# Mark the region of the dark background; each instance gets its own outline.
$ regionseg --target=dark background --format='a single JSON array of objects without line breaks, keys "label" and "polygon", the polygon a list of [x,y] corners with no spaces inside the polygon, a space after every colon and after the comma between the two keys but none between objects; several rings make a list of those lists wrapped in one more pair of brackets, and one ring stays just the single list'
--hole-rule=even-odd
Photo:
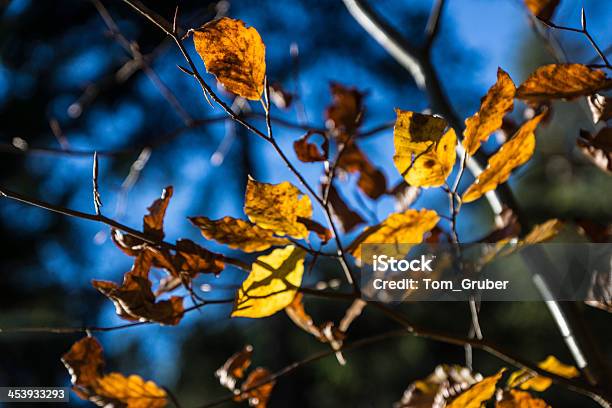
[{"label": "dark background", "polygon": [[[0,185],[59,205],[91,212],[91,157],[37,152],[20,153],[10,145],[27,143],[30,148],[61,148],[49,125],[55,120],[71,150],[124,151],[100,158],[100,187],[105,214],[138,229],[146,208],[168,184],[176,189],[166,217],[167,240],[187,236],[216,251],[221,248],[204,240],[185,218],[197,214],[216,218],[226,215],[242,217],[242,200],[247,174],[265,182],[297,181],[281,166],[270,148],[230,122],[186,130],[170,141],[165,135],[185,125],[142,70],[118,81],[117,72],[130,58],[110,35],[91,1],[3,1],[0,30]],[[256,27],[267,45],[268,77],[301,94],[309,124],[324,126],[323,108],[331,101],[327,82],[334,80],[367,91],[364,129],[394,119],[393,107],[420,111],[428,106],[426,97],[417,90],[410,76],[355,23],[340,1],[235,1],[230,2],[179,1],[182,27],[197,27],[229,6],[227,14]],[[132,261],[111,243],[106,226],[58,215],[0,198],[0,328],[110,326],[121,324],[112,304],[91,287],[91,278],[119,281]],[[194,406],[226,394],[212,374],[227,358],[248,343],[255,347],[254,363],[275,370],[326,347],[294,326],[282,312],[264,320],[228,319],[229,306],[210,306],[186,316],[178,327],[147,326],[97,334],[105,349],[108,371],[135,373],[171,388],[184,406]],[[463,118],[473,113],[501,65],[518,84],[537,66],[553,60],[532,29],[521,1],[449,1],[434,49],[434,61],[453,106]],[[464,364],[463,348],[405,336],[347,354],[348,365],[341,368],[332,356],[309,365],[278,381],[270,406],[388,406],[399,399],[407,384],[430,373],[438,363]],[[588,218],[605,224],[612,219],[611,179],[587,163],[573,147],[578,128],[592,129],[583,105],[576,103],[555,103],[551,124],[539,132],[536,156],[511,179],[511,184],[532,225],[555,216],[565,219]],[[566,363],[573,361],[543,303],[486,303],[480,313],[486,338],[536,362],[552,353]],[[59,359],[81,335],[10,333],[0,333],[0,385],[68,386],[69,376]],[[221,109],[208,106],[196,84],[175,67],[184,61],[160,32],[119,1],[104,1],[126,38],[137,41],[144,55],[152,54],[151,66],[194,119],[221,115]],[[466,304],[403,304],[400,309],[419,324],[464,335],[470,322]],[[431,3],[427,1],[384,1],[376,1],[376,8],[409,38],[420,42]],[[580,6],[585,5],[590,29],[601,43],[610,36],[610,6],[603,1],[563,1],[554,19],[578,27]],[[492,228],[490,213],[483,202],[463,208],[458,229],[463,241],[478,238]],[[392,164],[392,131],[368,139],[362,146],[393,185],[400,178]],[[390,197],[375,203],[355,192],[353,175],[342,185],[351,205],[383,219],[394,207]],[[603,312],[583,306],[584,319],[611,360],[609,317]],[[368,309],[348,333],[355,339],[395,327],[382,314]],[[571,61],[589,62],[595,55],[581,36],[555,33]],[[226,298],[244,275],[230,268],[220,278],[202,277],[197,282],[213,286],[209,298]],[[554,386],[543,396],[553,406],[594,406],[590,400]],[[306,305],[317,321],[339,319],[344,311],[334,302],[308,299]],[[144,145],[156,144],[136,184],[127,191],[121,186]],[[320,261],[305,282],[342,278],[336,264]],[[444,193],[429,190],[416,206],[448,211]],[[475,369],[488,376],[501,366],[499,361],[476,350]],[[292,159],[291,145],[301,132],[277,127],[276,134]],[[149,1],[145,3],[170,20],[176,4],[165,1]],[[299,165],[310,182],[317,181],[320,170],[318,165]],[[299,84],[289,52],[292,42],[299,45]],[[300,119],[294,109],[272,112],[295,123]],[[186,43],[201,70],[203,66],[189,39]],[[519,121],[525,106],[518,105],[512,116]],[[493,152],[497,145],[493,139],[485,151]],[[262,111],[258,103],[251,104],[254,111]]]}]

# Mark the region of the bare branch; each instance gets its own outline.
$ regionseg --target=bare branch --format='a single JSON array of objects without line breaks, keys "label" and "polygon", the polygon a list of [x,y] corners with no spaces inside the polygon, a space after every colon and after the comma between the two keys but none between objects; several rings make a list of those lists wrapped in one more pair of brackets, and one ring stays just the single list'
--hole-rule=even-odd
[{"label": "bare branch", "polygon": [[94,152],[93,159],[92,173],[93,195],[93,201],[96,215],[100,217],[101,213],[100,208],[103,206],[99,192],[98,187],[98,159],[97,152]]},{"label": "bare branch", "polygon": [[424,47],[428,52],[430,50],[435,39],[440,29],[442,12],[445,4],[445,0],[435,0],[429,17],[425,31],[426,37]]}]

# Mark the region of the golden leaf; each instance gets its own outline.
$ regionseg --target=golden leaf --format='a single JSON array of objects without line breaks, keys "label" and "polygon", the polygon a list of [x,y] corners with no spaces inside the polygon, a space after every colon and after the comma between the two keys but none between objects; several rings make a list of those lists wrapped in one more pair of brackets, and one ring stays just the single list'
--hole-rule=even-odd
[{"label": "golden leaf", "polygon": [[[519,387],[524,390],[529,390],[529,389],[540,392],[545,391],[552,384],[552,380],[547,377],[538,375],[533,376],[523,369],[512,373],[508,380],[508,387]],[[555,357],[551,355],[537,365],[542,369],[565,378],[574,378],[579,376],[580,374],[579,370],[573,366],[563,364]]]},{"label": "golden leaf", "polygon": [[555,237],[563,227],[563,223],[557,219],[551,219],[543,223],[536,225],[532,229],[520,242],[520,244],[534,244],[544,242],[549,240]]},{"label": "golden leaf", "polygon": [[203,216],[189,218],[192,223],[200,228],[202,235],[208,239],[212,239],[220,243],[228,245],[231,248],[239,249],[246,252],[252,252],[263,251],[273,246],[277,246],[286,245],[290,243],[287,239],[274,236],[274,232],[260,227],[247,221],[227,216],[217,220],[212,220]]},{"label": "golden leaf", "polygon": [[516,97],[523,100],[534,103],[544,102],[554,99],[570,99],[582,96],[590,95],[602,90],[606,90],[612,88],[612,80],[608,78],[603,71],[593,69],[581,64],[551,64],[540,67],[533,72],[517,90]]},{"label": "golden leaf", "polygon": [[263,90],[266,67],[265,60],[265,46],[257,30],[252,27],[247,28],[243,21],[224,17],[210,22],[193,31],[196,50],[205,63],[208,72],[215,75],[220,83],[230,92],[251,100],[259,100]]},{"label": "golden leaf", "polygon": [[267,404],[276,381],[269,379],[272,374],[269,370],[259,367],[252,371],[241,386],[241,393],[233,398],[237,401],[241,401],[248,400],[250,406],[257,408],[265,408]]},{"label": "golden leaf", "polygon": [[446,408],[481,408],[482,404],[492,398],[495,392],[497,383],[501,377],[505,369],[502,369],[496,374],[492,376],[484,378],[483,380],[477,383],[454,399]]},{"label": "golden leaf", "polygon": [[385,220],[376,226],[366,228],[364,231],[350,246],[351,253],[358,259],[361,255],[361,244],[418,244],[422,242],[424,234],[431,230],[436,225],[439,220],[437,213],[433,210],[422,209],[418,210],[410,209],[402,213],[396,213],[391,215]]},{"label": "golden leaf", "polygon": [[287,235],[299,239],[308,237],[308,228],[298,221],[298,217],[311,218],[312,214],[312,205],[309,197],[303,194],[294,186],[288,182],[276,184],[261,183],[249,177],[246,189],[245,198],[245,213],[252,222],[265,229],[271,230],[282,236]]},{"label": "golden leaf", "polygon": [[232,317],[244,317],[259,318],[269,316],[283,309],[291,303],[301,283],[304,269],[304,259],[306,252],[301,248],[290,245],[286,247],[273,250],[270,254],[261,256],[253,263],[251,272],[238,290],[234,309],[232,313]]},{"label": "golden leaf", "polygon": [[447,125],[443,119],[434,116],[396,109],[397,118],[394,129],[394,136],[395,154],[393,158],[395,166],[409,185],[417,187],[434,187],[442,185],[452,170],[456,159],[455,147],[456,143],[456,135],[452,128],[444,132]]},{"label": "golden leaf", "polygon": [[102,371],[104,365],[103,350],[98,341],[92,337],[86,337],[73,344],[70,350],[62,357],[62,361],[70,373],[74,391],[81,398],[90,401],[99,406],[109,407],[116,406],[131,408],[161,408],[167,406],[166,391],[151,381],[145,381],[137,375],[131,375],[126,377],[119,373],[112,373],[104,375]]},{"label": "golden leaf", "polygon": [[554,12],[560,1],[561,0],[525,0],[525,4],[531,13],[541,19],[547,21],[551,18]]},{"label": "golden leaf", "polygon": [[486,141],[492,133],[501,127],[504,115],[508,112],[512,110],[514,97],[516,90],[514,83],[508,74],[500,68],[498,68],[497,77],[497,82],[488,91],[485,97],[482,99],[479,111],[465,121],[466,127],[464,134],[463,145],[468,154],[473,155],[479,148],[482,142]]},{"label": "golden leaf", "polygon": [[495,408],[551,408],[544,400],[534,397],[527,392],[514,390],[510,390],[509,392],[504,392],[501,400],[496,402]]},{"label": "golden leaf", "polygon": [[473,201],[479,198],[487,192],[495,189],[498,185],[507,181],[512,171],[516,168],[527,162],[531,157],[535,149],[535,130],[541,120],[547,112],[543,112],[523,124],[513,137],[508,141],[493,155],[489,159],[488,167],[480,174],[476,180],[464,193],[462,198],[465,203]]}]

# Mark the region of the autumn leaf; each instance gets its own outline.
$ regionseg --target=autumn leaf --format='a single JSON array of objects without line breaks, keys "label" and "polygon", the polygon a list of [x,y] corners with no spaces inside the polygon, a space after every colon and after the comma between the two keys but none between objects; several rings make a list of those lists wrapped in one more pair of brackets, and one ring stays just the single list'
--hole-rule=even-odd
[{"label": "autumn leaf", "polygon": [[[327,160],[329,153],[329,142],[325,134],[320,134],[319,132],[309,131],[299,139],[295,141],[293,145],[296,155],[301,162],[318,162]],[[319,134],[323,139],[321,146],[321,151],[316,144],[309,141],[309,140],[314,134]]]},{"label": "autumn leaf", "polygon": [[475,384],[467,390],[465,391],[447,405],[447,408],[481,408],[482,404],[491,399],[495,392],[497,383],[502,376],[504,369],[502,369],[496,374],[492,376],[484,378],[483,380]]},{"label": "autumn leaf", "polygon": [[280,109],[286,110],[290,107],[294,99],[295,95],[285,90],[281,84],[277,82],[273,82],[270,86],[270,99],[273,104]]},{"label": "autumn leaf", "polygon": [[386,220],[375,226],[366,228],[362,234],[348,247],[355,258],[361,258],[361,244],[420,244],[423,240],[424,234],[431,230],[439,222],[439,217],[434,210],[423,209],[419,210],[410,209],[402,213],[396,213],[389,216]]},{"label": "autumn leaf", "polygon": [[356,226],[365,222],[361,215],[349,207],[344,200],[333,184],[329,188],[328,201],[331,207],[333,216],[338,220],[343,231],[344,232],[351,232]]},{"label": "autumn leaf", "polygon": [[503,118],[506,113],[512,110],[514,97],[516,90],[514,83],[508,74],[500,68],[498,68],[497,77],[497,82],[488,91],[484,98],[482,99],[479,111],[465,121],[466,127],[462,144],[468,154],[472,155],[479,149],[480,145],[488,139],[491,134],[502,126]]},{"label": "autumn leaf", "polygon": [[592,163],[602,170],[610,174],[612,173],[612,128],[608,127],[602,129],[594,135],[591,134],[585,131],[581,131],[580,136],[577,140],[576,143],[578,147]]},{"label": "autumn leaf", "polygon": [[74,391],[81,398],[90,401],[99,406],[110,407],[124,406],[128,408],[161,408],[167,406],[167,395],[165,390],[150,381],[145,381],[140,377],[136,375],[125,376],[119,373],[103,374],[104,361],[102,347],[94,337],[86,337],[73,344],[70,350],[62,357],[62,361],[70,373]]},{"label": "autumn leaf", "polygon": [[396,109],[397,118],[394,129],[394,138],[395,154],[393,158],[395,166],[409,185],[416,187],[434,187],[442,185],[452,170],[456,159],[455,147],[456,143],[456,135],[452,128],[445,132],[447,125],[443,119],[434,116]]},{"label": "autumn leaf", "polygon": [[405,211],[410,208],[413,204],[419,197],[421,193],[421,189],[418,187],[411,186],[404,181],[406,180],[401,180],[397,185],[388,191],[388,194],[395,197],[395,209],[397,212],[401,212]]},{"label": "autumn leaf", "polygon": [[324,343],[325,337],[323,336],[321,328],[314,323],[312,318],[305,310],[303,304],[303,296],[301,293],[297,293],[291,303],[285,308],[285,312],[294,324],[306,332],[309,333]]},{"label": "autumn leaf", "polygon": [[523,245],[528,244],[533,244],[545,242],[550,240],[554,238],[560,231],[563,227],[563,223],[557,219],[551,219],[535,226],[532,229],[519,243]]},{"label": "autumn leaf", "polygon": [[593,122],[597,123],[601,121],[604,122],[612,118],[612,98],[603,95],[597,94],[592,95],[588,96],[587,101],[592,114]]},{"label": "autumn leaf", "polygon": [[192,30],[196,50],[204,62],[208,72],[216,76],[218,81],[230,92],[251,100],[259,100],[263,91],[266,68],[265,57],[265,46],[257,30],[252,27],[247,28],[243,21],[224,17],[207,23],[198,29]]},{"label": "autumn leaf", "polygon": [[348,143],[338,161],[338,168],[342,169],[350,173],[358,172],[360,173],[357,185],[367,196],[373,199],[379,198],[386,190],[386,179],[384,175],[379,169],[374,166],[363,152],[353,141]]},{"label": "autumn leaf", "polygon": [[332,82],[330,85],[330,89],[333,99],[332,104],[328,106],[325,112],[327,127],[333,130],[340,141],[346,142],[348,137],[356,132],[362,121],[364,108],[363,105],[363,94],[353,87],[346,87],[340,84]]},{"label": "autumn leaf", "polygon": [[556,8],[559,4],[561,0],[525,0],[525,5],[533,15],[545,21],[549,21],[552,17]]},{"label": "autumn leaf", "polygon": [[246,345],[242,350],[234,354],[225,362],[223,366],[216,370],[215,375],[219,380],[220,384],[233,392],[236,388],[236,384],[238,380],[243,378],[246,370],[251,364],[251,360],[253,352],[253,347],[250,345]]},{"label": "autumn leaf", "polygon": [[[540,392],[545,391],[552,384],[552,380],[547,377],[538,375],[534,376],[524,370],[520,370],[512,373],[508,380],[508,387],[518,387],[524,390],[529,390],[529,389]],[[542,369],[567,379],[579,377],[580,373],[577,368],[562,363],[555,357],[551,355],[537,365]]]},{"label": "autumn leaf", "polygon": [[306,218],[298,217],[298,222],[302,223],[310,232],[314,232],[319,238],[323,244],[327,243],[333,236],[331,230],[330,230],[319,223],[313,220]]},{"label": "autumn leaf", "polygon": [[245,252],[252,252],[263,251],[273,246],[279,246],[286,245],[290,243],[288,239],[274,236],[273,231],[262,228],[247,221],[227,216],[217,220],[212,220],[203,216],[197,217],[189,217],[190,221],[201,230],[202,235],[208,239],[211,239],[235,249],[239,249]]},{"label": "autumn leaf", "polygon": [[154,201],[152,205],[148,208],[149,214],[145,215],[143,219],[143,230],[145,234],[150,236],[159,241],[164,239],[163,223],[167,207],[172,196],[173,192],[172,186],[168,186],[163,190],[160,198]]},{"label": "autumn leaf", "polygon": [[488,167],[478,176],[476,180],[464,193],[462,199],[464,203],[474,201],[479,198],[487,192],[493,190],[499,185],[507,181],[514,169],[527,162],[531,157],[535,149],[535,130],[545,113],[543,112],[528,121],[522,125],[514,136],[508,141],[493,155],[489,159]]},{"label": "autumn leaf", "polygon": [[183,302],[182,298],[174,296],[167,300],[157,302],[151,288],[151,283],[149,279],[149,273],[153,260],[153,253],[146,251],[138,255],[130,272],[125,274],[123,284],[119,286],[113,282],[93,280],[92,285],[104,295],[111,299],[115,305],[117,315],[127,320],[134,321],[149,321],[169,325],[175,325],[179,323],[184,313]]},{"label": "autumn leaf", "polygon": [[544,102],[555,99],[571,99],[582,96],[587,96],[603,90],[612,89],[612,80],[608,78],[604,71],[592,69],[582,64],[552,64],[539,67],[533,72],[517,90],[516,97],[531,103],[537,103]]},{"label": "autumn leaf", "polygon": [[253,263],[251,272],[238,290],[232,317],[244,317],[259,318],[269,316],[283,309],[291,303],[301,283],[304,269],[304,259],[306,252],[301,248],[290,245],[286,247],[273,250],[270,254],[261,256]]},{"label": "autumn leaf", "polygon": [[248,400],[249,406],[257,408],[265,408],[267,404],[275,384],[275,381],[270,378],[272,374],[269,370],[259,367],[252,371],[241,386],[241,393],[234,397],[234,401],[241,401]]},{"label": "autumn leaf", "polygon": [[544,400],[534,397],[530,394],[523,391],[512,390],[508,391],[504,391],[502,395],[501,400],[497,401],[495,405],[496,408],[551,408]]},{"label": "autumn leaf", "polygon": [[272,231],[281,236],[287,235],[296,238],[307,238],[308,230],[304,224],[298,222],[298,217],[311,218],[312,214],[312,205],[309,197],[303,194],[294,186],[288,182],[276,184],[261,183],[249,177],[246,189],[245,198],[245,212],[249,219],[260,227]]},{"label": "autumn leaf", "polygon": [[224,269],[225,265],[221,255],[211,252],[192,241],[187,239],[181,239],[176,242],[177,250],[173,260],[174,264],[179,273],[187,273],[192,279],[200,273],[211,273],[218,274]]}]

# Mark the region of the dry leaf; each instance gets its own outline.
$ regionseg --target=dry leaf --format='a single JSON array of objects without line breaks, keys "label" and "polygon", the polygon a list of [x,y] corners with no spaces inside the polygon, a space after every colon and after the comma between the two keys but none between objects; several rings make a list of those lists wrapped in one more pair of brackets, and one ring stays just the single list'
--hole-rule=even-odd
[{"label": "dry leaf", "polygon": [[[612,314],[612,272],[608,266],[607,270],[598,271],[594,273],[592,279],[587,295],[587,300],[585,300],[585,304],[598,308]],[[610,264],[610,258],[606,261]]]},{"label": "dry leaf", "polygon": [[525,0],[525,4],[531,13],[537,17],[545,21],[549,21],[552,17],[556,8],[559,4],[561,0]]},{"label": "dry leaf", "polygon": [[[520,370],[512,373],[508,380],[508,386],[513,388],[515,387],[519,387],[524,390],[529,390],[529,389],[540,392],[545,391],[552,384],[552,380],[547,377],[538,375],[534,376],[524,370]],[[577,378],[580,374],[578,369],[572,366],[563,364],[555,357],[551,355],[538,364],[540,368],[551,373],[567,378]]]},{"label": "dry leaf", "polygon": [[249,177],[245,195],[245,212],[249,219],[260,227],[270,230],[281,236],[288,235],[295,238],[307,238],[308,231],[304,224],[298,222],[298,217],[311,218],[312,214],[312,205],[309,197],[303,194],[294,186],[288,182],[276,184],[261,183]]},{"label": "dry leaf", "polygon": [[330,89],[333,99],[332,104],[328,106],[325,112],[327,127],[333,130],[339,140],[345,142],[349,135],[353,135],[361,124],[363,115],[363,94],[353,87],[345,87],[340,84],[331,82]]},{"label": "dry leaf", "polygon": [[524,391],[511,390],[509,391],[504,391],[501,397],[501,400],[497,401],[495,407],[498,408],[551,408],[544,400],[536,398]]},{"label": "dry leaf", "polygon": [[419,210],[410,209],[402,213],[396,213],[391,215],[385,220],[376,226],[366,228],[362,234],[349,246],[350,250],[354,257],[361,258],[361,244],[420,244],[423,240],[424,234],[431,230],[436,225],[439,220],[437,213],[432,210],[423,209]]},{"label": "dry leaf", "polygon": [[604,71],[592,69],[582,64],[551,64],[540,67],[533,72],[517,90],[516,97],[531,103],[540,103],[555,99],[571,99],[582,96],[587,96],[603,90],[612,89],[612,80],[608,78]]},{"label": "dry leaf", "polygon": [[274,236],[273,231],[266,229],[260,227],[247,221],[227,216],[217,220],[212,220],[203,216],[189,218],[192,223],[200,228],[202,235],[208,239],[212,239],[220,243],[225,244],[231,248],[239,249],[246,252],[252,252],[263,251],[273,246],[282,246],[290,243],[288,239]]},{"label": "dry leaf", "polygon": [[224,17],[212,21],[193,31],[195,47],[198,53],[205,63],[207,71],[216,76],[218,81],[230,92],[251,100],[258,100],[263,92],[266,69],[265,56],[265,46],[257,30],[252,27],[247,28],[243,21]]},{"label": "dry leaf", "polygon": [[508,141],[493,155],[489,159],[488,167],[480,174],[476,180],[464,193],[462,198],[465,203],[473,201],[479,198],[487,192],[493,190],[499,185],[507,181],[514,169],[527,162],[531,157],[535,149],[535,130],[545,113],[543,112],[523,124],[514,136]]},{"label": "dry leaf", "polygon": [[340,223],[343,232],[347,233],[353,230],[358,225],[366,221],[356,212],[350,208],[348,206],[333,184],[332,183],[329,190],[328,201],[331,206],[332,212],[335,218],[337,218]]},{"label": "dry leaf", "polygon": [[302,223],[308,230],[315,233],[319,238],[323,244],[327,243],[333,236],[332,231],[315,221],[307,218],[298,217],[298,222]]},{"label": "dry leaf", "polygon": [[219,380],[220,384],[233,392],[236,388],[237,379],[242,379],[246,370],[251,364],[251,360],[253,352],[253,347],[250,345],[246,345],[242,350],[234,354],[225,362],[223,366],[216,370],[215,375]]},{"label": "dry leaf", "polygon": [[280,83],[275,82],[270,85],[270,99],[273,104],[280,109],[288,109],[291,105],[294,98],[293,94],[285,90]]},{"label": "dry leaf", "polygon": [[285,309],[285,311],[288,316],[298,327],[322,341],[326,341],[320,328],[314,324],[312,317],[305,311],[302,300],[303,300],[303,296],[301,293],[297,293],[292,301]]},{"label": "dry leaf", "polygon": [[172,186],[167,186],[162,192],[161,198],[154,201],[152,205],[148,208],[149,214],[144,216],[143,221],[143,230],[145,234],[150,236],[159,241],[163,240],[164,236],[163,226],[163,222],[167,207],[168,207],[169,201],[173,194],[173,190]]},{"label": "dry leaf", "polygon": [[177,252],[172,261],[179,273],[187,273],[192,279],[200,273],[211,273],[218,274],[224,269],[225,265],[221,255],[211,252],[188,239],[181,239],[176,242]]},{"label": "dry leaf", "polygon": [[593,122],[597,123],[600,121],[606,121],[612,118],[612,98],[602,95],[598,94],[594,94],[587,97],[588,104],[590,108],[592,114]]},{"label": "dry leaf", "polygon": [[253,263],[251,272],[238,290],[232,317],[244,317],[259,318],[269,316],[283,309],[291,303],[301,283],[304,269],[304,260],[306,252],[301,248],[290,245],[286,247],[273,250],[270,254],[261,256]]},{"label": "dry leaf", "polygon": [[483,380],[475,384],[470,388],[462,393],[448,404],[447,408],[481,408],[484,403],[492,398],[495,392],[497,383],[502,376],[504,369],[502,369],[496,374],[492,376],[484,378]]},{"label": "dry leaf", "polygon": [[179,323],[184,313],[183,302],[182,298],[174,296],[167,300],[157,302],[151,288],[151,283],[149,279],[149,273],[153,260],[153,253],[149,251],[144,251],[137,256],[131,271],[125,274],[123,284],[119,286],[113,282],[93,280],[92,285],[112,301],[115,306],[117,315],[127,320],[134,321],[149,321],[169,325],[175,325]]},{"label": "dry leaf", "polygon": [[454,165],[456,158],[455,147],[457,142],[455,133],[452,128],[444,132],[447,125],[443,119],[434,116],[396,109],[397,118],[394,129],[394,138],[395,154],[393,158],[395,166],[409,185],[417,187],[435,187],[444,184]]},{"label": "dry leaf", "polygon": [[360,176],[357,185],[369,198],[376,199],[386,192],[386,179],[383,173],[371,163],[365,154],[358,147],[354,142],[350,142],[345,148],[338,162],[338,168],[342,169],[350,173],[359,172]]},{"label": "dry leaf", "polygon": [[241,386],[241,393],[234,398],[237,401],[241,401],[248,400],[248,402],[251,407],[262,408],[266,407],[276,381],[269,379],[272,374],[269,370],[259,367],[252,371]]},{"label": "dry leaf", "polygon": [[585,131],[580,131],[580,138],[577,139],[577,145],[581,151],[585,154],[590,161],[602,170],[608,173],[612,173],[612,128],[608,127],[602,129],[594,136]]},{"label": "dry leaf", "polygon": [[[309,131],[299,139],[295,141],[293,145],[296,155],[301,162],[318,162],[327,160],[329,153],[329,141],[324,133],[313,131]],[[323,139],[321,147],[322,151],[321,152],[316,144],[309,142],[309,139],[315,134],[320,135]]]},{"label": "dry leaf", "polygon": [[73,344],[70,350],[62,357],[62,361],[70,373],[74,391],[81,398],[90,401],[99,406],[108,407],[149,408],[161,408],[167,406],[166,391],[151,381],[145,381],[137,375],[126,377],[118,373],[103,374],[104,361],[102,347],[94,337],[86,337]]},{"label": "dry leaf", "polygon": [[402,212],[410,208],[414,202],[418,199],[421,193],[421,189],[418,187],[411,186],[404,181],[406,180],[401,180],[395,187],[387,193],[395,197],[395,210],[398,212]]},{"label": "dry leaf", "polygon": [[498,68],[496,84],[492,86],[482,100],[479,111],[465,121],[466,127],[464,133],[463,145],[468,154],[473,155],[479,148],[481,144],[486,141],[493,132],[501,128],[504,115],[513,109],[513,102],[516,89],[514,84],[508,74],[500,68]]}]

